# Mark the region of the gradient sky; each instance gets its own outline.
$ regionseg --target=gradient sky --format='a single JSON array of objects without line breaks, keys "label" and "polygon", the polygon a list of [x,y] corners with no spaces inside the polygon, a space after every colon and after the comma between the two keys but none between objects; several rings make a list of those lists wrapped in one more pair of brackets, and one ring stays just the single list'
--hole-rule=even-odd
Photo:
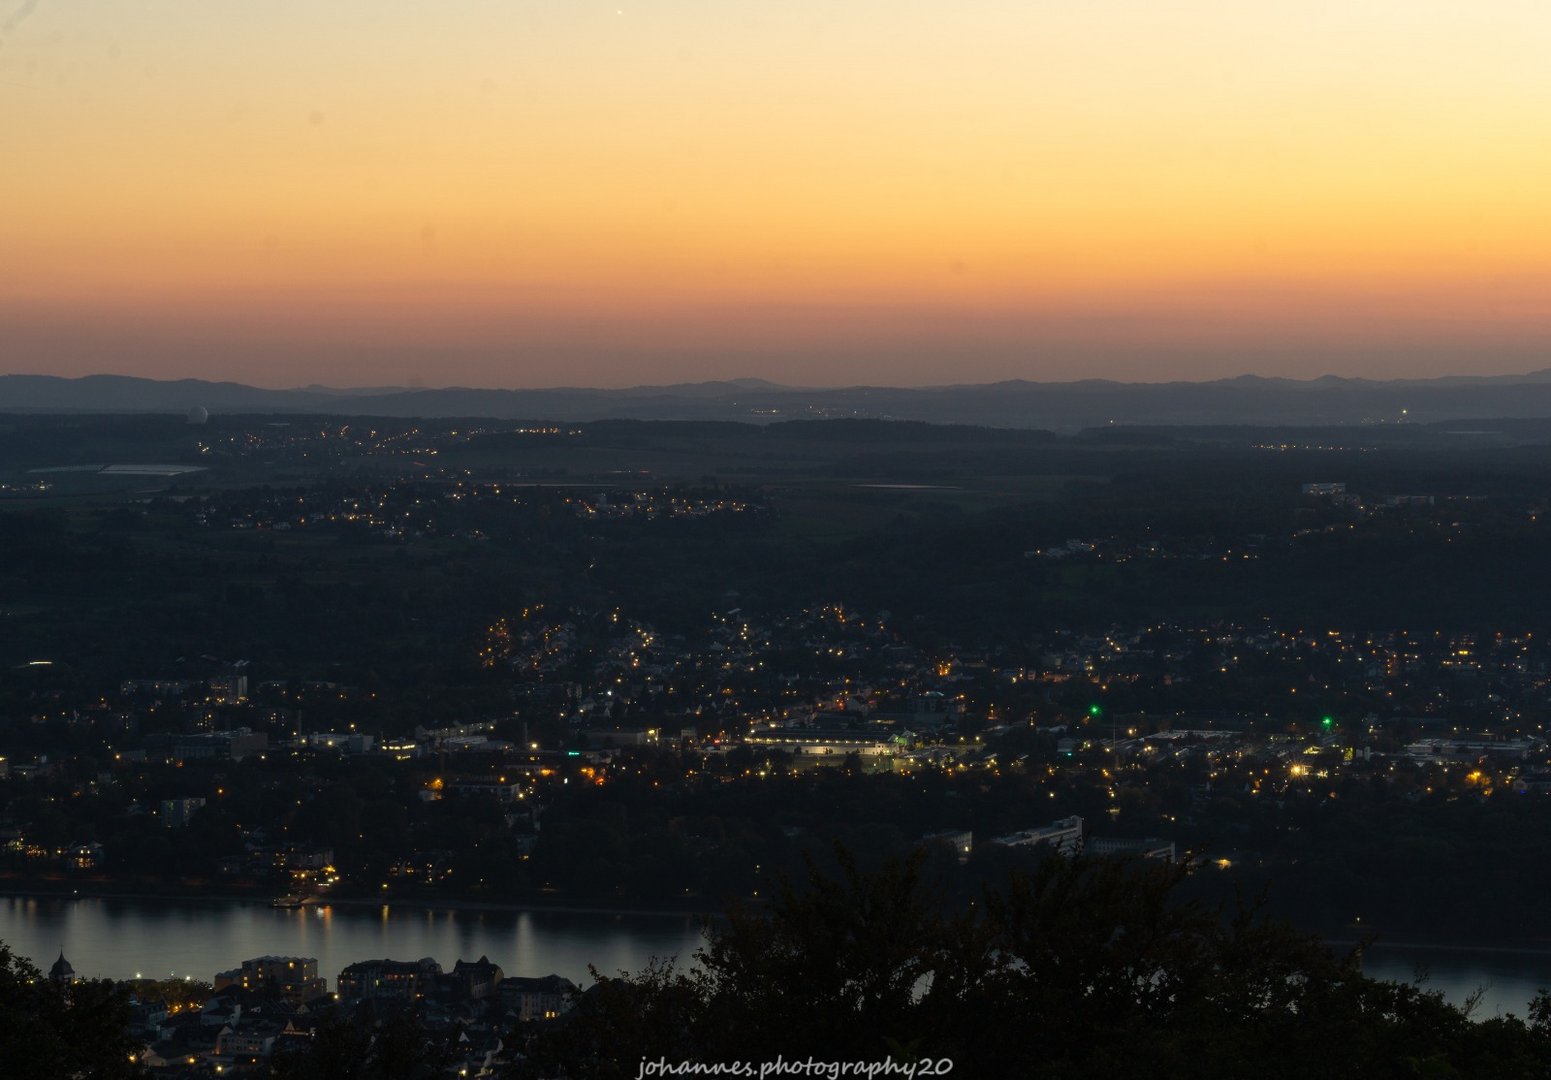
[{"label": "gradient sky", "polygon": [[1542,0],[1064,0],[616,0],[29,0],[0,0],[0,371],[228,378],[264,385],[625,385],[754,375],[809,386],[1102,377],[1154,380],[1241,374],[1411,376],[1551,367],[1551,7]]}]

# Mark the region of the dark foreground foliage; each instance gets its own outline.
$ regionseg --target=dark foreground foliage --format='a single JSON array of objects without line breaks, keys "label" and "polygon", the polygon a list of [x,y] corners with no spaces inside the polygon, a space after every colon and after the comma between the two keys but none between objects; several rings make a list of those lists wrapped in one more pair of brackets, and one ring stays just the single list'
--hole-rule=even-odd
[{"label": "dark foreground foliage", "polygon": [[17,1078],[91,1077],[106,1080],[143,1076],[135,1061],[140,1044],[129,1035],[128,990],[109,981],[89,980],[60,985],[45,979],[35,966],[0,942],[0,1077]]},{"label": "dark foreground foliage", "polygon": [[301,1049],[293,1048],[274,1054],[268,1075],[276,1080],[431,1080],[443,1074],[444,1057],[416,1017],[406,1012],[394,1012],[382,1017],[367,1007],[352,1015],[325,1015]]},{"label": "dark foreground foliage", "polygon": [[1551,1075],[1551,999],[1538,999],[1528,1020],[1508,1017],[1475,1022],[1432,990],[1371,979],[1360,972],[1358,952],[1338,957],[1320,941],[1247,910],[1232,917],[1172,898],[1186,867],[1053,858],[961,914],[944,916],[922,891],[914,861],[865,876],[848,862],[838,881],[815,875],[804,889],[786,888],[768,911],[733,912],[687,972],[661,963],[635,975],[597,978],[565,1025],[534,1040],[519,1076],[638,1077],[642,1060],[676,1062],[953,1060],[953,1076],[1036,1076],[1053,1080],[1127,1077],[1276,1078],[1541,1077]]}]

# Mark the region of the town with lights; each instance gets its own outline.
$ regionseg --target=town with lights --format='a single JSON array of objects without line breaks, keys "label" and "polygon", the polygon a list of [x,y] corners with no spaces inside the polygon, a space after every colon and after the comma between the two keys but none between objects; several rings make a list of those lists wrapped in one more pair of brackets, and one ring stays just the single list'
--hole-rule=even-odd
[{"label": "town with lights", "polygon": [[[1263,893],[1268,914],[1335,939],[1455,934],[1486,943],[1538,935],[1543,894],[1525,856],[1551,841],[1551,629],[1541,623],[1551,505],[1521,447],[1507,447],[1489,480],[1461,481],[1443,450],[1289,442],[1212,431],[1133,442],[1038,440],[959,428],[943,446],[877,422],[818,421],[729,433],[729,425],[491,425],[227,417],[194,428],[119,419],[84,425],[33,418],[14,421],[37,456],[0,480],[5,681],[0,692],[0,892],[42,903],[130,897],[328,912],[466,910],[764,911],[810,874],[881,873],[905,859],[945,906],[967,909],[1013,876],[1074,857],[1164,868],[1192,904]],[[124,1059],[151,1076],[296,1075],[313,1048],[349,1042],[344,1018],[368,1015],[434,1076],[520,1075],[598,988],[481,952],[466,957],[360,958],[333,972],[308,955],[221,956],[189,978],[107,980],[128,995]],[[99,958],[59,950],[26,970],[79,1003],[98,993]],[[74,464],[128,445],[177,466],[109,471]],[[977,452],[1002,454],[1026,471],[991,485],[971,478]]]}]

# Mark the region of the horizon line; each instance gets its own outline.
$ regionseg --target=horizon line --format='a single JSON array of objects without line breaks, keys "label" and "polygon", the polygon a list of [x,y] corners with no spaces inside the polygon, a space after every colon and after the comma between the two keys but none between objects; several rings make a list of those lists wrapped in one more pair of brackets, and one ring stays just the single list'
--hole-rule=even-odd
[{"label": "horizon line", "polygon": [[853,383],[826,385],[797,385],[780,383],[754,375],[688,381],[618,385],[483,386],[463,384],[432,386],[400,385],[336,385],[320,383],[272,386],[232,379],[191,377],[163,378],[106,371],[74,376],[56,375],[43,372],[3,372],[0,379],[40,379],[71,383],[115,379],[163,385],[198,383],[213,386],[231,386],[274,393],[299,393],[364,394],[379,396],[458,392],[489,393],[576,393],[599,394],[719,387],[727,387],[732,392],[765,393],[819,393],[880,390],[922,392],[984,389],[1017,384],[1052,387],[1095,385],[1122,387],[1209,386],[1233,383],[1274,383],[1305,387],[1332,382],[1376,385],[1399,384],[1433,384],[1466,381],[1511,385],[1518,381],[1536,381],[1551,377],[1551,367],[1500,374],[1454,373],[1438,375],[1377,378],[1329,373],[1304,378],[1246,372],[1237,375],[1200,379],[1127,380],[1103,377],[1051,380],[1016,378],[971,382],[911,384],[893,383]]}]

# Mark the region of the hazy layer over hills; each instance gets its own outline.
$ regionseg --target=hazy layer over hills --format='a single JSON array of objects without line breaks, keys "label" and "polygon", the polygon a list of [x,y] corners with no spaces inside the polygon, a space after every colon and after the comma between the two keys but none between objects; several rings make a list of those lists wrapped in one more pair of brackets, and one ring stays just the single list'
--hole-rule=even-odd
[{"label": "hazy layer over hills", "polygon": [[1522,375],[1378,381],[1326,377],[1305,381],[1246,376],[1209,382],[1125,383],[1097,380],[1062,383],[1009,382],[917,388],[865,387],[803,389],[750,379],[612,390],[576,388],[509,390],[467,388],[415,389],[386,387],[341,389],[317,386],[288,390],[269,390],[236,383],[195,380],[164,381],[107,375],[70,379],[37,375],[0,375],[0,411],[179,412],[198,406],[221,412],[444,417],[448,416],[567,421],[619,418],[741,421],[760,423],[794,419],[856,417],[1067,430],[1114,424],[1243,424],[1308,425],[1445,421],[1493,417],[1551,417],[1551,369]]}]

